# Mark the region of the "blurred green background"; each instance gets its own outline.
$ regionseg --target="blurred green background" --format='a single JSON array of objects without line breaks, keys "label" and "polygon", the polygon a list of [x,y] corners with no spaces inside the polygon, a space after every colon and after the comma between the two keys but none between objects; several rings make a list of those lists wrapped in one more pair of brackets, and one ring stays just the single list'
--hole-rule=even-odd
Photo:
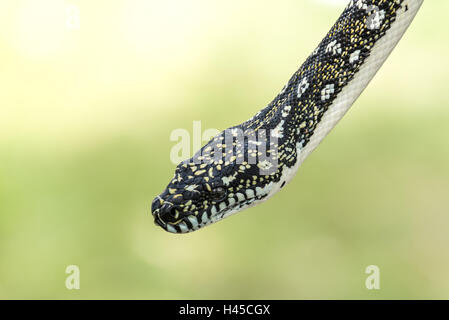
[{"label": "blurred green background", "polygon": [[[291,0],[264,1],[248,0],[179,0],[157,1],[17,0],[0,3],[0,298],[56,298],[65,299],[96,298],[200,299],[255,298],[292,299],[327,298],[449,298],[449,133],[448,60],[449,0],[426,1],[414,22],[387,62],[345,118],[306,161],[291,184],[270,201],[197,232],[186,235],[171,235],[154,226],[149,208],[153,197],[164,189],[175,167],[168,157],[175,143],[168,140],[171,132],[179,127],[192,131],[193,120],[201,120],[203,128],[224,129],[245,120],[271,101],[332,25],[341,12],[345,1]],[[374,264],[381,268],[381,290],[368,291],[365,287],[365,267]],[[81,290],[65,289],[65,266],[78,265],[81,271]]]}]

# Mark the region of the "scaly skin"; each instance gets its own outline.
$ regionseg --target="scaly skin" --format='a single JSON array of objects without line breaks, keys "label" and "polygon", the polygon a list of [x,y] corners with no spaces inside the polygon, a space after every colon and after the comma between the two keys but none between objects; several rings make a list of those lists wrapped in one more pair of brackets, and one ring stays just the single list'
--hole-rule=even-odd
[{"label": "scaly skin", "polygon": [[163,193],[156,197],[152,204],[152,211],[156,224],[170,232],[177,233],[190,232],[266,200],[289,182],[306,156],[313,150],[344,114],[360,94],[396,44],[420,7],[422,0],[352,0],[333,27],[296,73],[291,78],[278,96],[265,108],[248,121],[224,131],[212,139],[193,157],[178,165],[174,176]]}]

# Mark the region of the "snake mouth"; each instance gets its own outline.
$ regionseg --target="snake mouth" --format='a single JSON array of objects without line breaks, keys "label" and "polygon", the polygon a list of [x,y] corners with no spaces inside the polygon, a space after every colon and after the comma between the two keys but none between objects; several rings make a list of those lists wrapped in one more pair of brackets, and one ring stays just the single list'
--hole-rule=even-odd
[{"label": "snake mouth", "polygon": [[[163,206],[163,207],[152,210],[152,214],[154,219],[154,225],[159,226],[168,232],[177,233],[175,228],[171,225],[176,221],[175,217],[177,214],[176,208],[175,207],[171,207]],[[175,230],[172,229],[174,228]]]},{"label": "snake mouth", "polygon": [[194,214],[188,214],[183,218],[177,221],[173,222],[166,221],[161,217],[159,212],[155,212],[157,213],[153,213],[155,225],[159,226],[166,231],[171,233],[180,234],[192,232],[204,226]]},{"label": "snake mouth", "polygon": [[157,226],[159,226],[165,229],[167,224],[167,223],[162,220],[158,213],[153,213],[154,220],[154,224]]},{"label": "snake mouth", "polygon": [[214,213],[215,214],[207,213],[210,211],[205,211],[197,215],[190,213],[186,213],[184,217],[179,220],[175,222],[169,222],[165,221],[160,217],[159,213],[153,213],[154,217],[155,224],[159,226],[166,231],[171,233],[178,234],[184,234],[192,232],[212,224],[223,219],[228,217],[237,212],[244,206],[251,205],[254,201],[246,201],[242,203],[237,203],[224,209]]},{"label": "snake mouth", "polygon": [[168,201],[160,201],[160,198],[156,198],[152,205],[152,213],[155,225],[170,233],[179,234],[183,234],[192,232],[221,220],[239,211],[243,208],[252,206],[258,201],[264,199],[266,195],[256,196],[250,197],[230,199],[217,203],[202,211],[193,213],[194,212],[183,212],[181,208],[174,204]]},{"label": "snake mouth", "polygon": [[196,215],[192,213],[183,213],[183,218],[174,219],[174,216],[177,209],[174,207],[168,209],[168,214],[165,210],[158,209],[152,212],[154,219],[154,223],[161,228],[169,233],[180,234],[190,233],[222,219],[227,216],[229,211],[239,207],[237,204],[233,206],[225,209],[215,213],[213,215],[207,211],[205,211]]},{"label": "snake mouth", "polygon": [[193,213],[187,212],[181,212],[181,209],[177,206],[167,201],[161,205],[158,198],[152,203],[152,213],[154,220],[155,225],[159,226],[166,231],[172,233],[188,233],[194,231],[198,229],[202,226],[201,221]]}]

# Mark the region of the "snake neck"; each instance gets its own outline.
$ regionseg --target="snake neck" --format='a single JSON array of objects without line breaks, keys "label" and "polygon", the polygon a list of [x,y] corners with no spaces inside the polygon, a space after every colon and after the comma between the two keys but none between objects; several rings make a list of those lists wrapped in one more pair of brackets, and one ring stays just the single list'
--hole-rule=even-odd
[{"label": "snake neck", "polygon": [[306,147],[326,112],[332,107],[336,99],[353,79],[372,52],[373,47],[386,33],[395,21],[398,15],[408,10],[408,0],[381,0],[359,1],[352,0],[348,5],[341,16],[318,46],[299,69],[293,75],[277,97],[264,109],[259,112],[251,119],[242,125],[246,128],[250,128],[254,130],[273,130],[278,137],[280,151],[285,150],[291,152]]}]

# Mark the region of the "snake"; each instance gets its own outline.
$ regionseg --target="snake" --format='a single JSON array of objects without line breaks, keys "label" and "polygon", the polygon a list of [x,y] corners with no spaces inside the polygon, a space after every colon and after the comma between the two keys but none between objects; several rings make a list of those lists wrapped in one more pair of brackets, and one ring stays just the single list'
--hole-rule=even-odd
[{"label": "snake", "polygon": [[155,197],[151,204],[151,211],[156,225],[171,233],[184,234],[200,229],[265,201],[282,189],[290,182],[307,156],[314,150],[342,118],[367,86],[402,37],[421,7],[423,0],[350,0],[343,12],[324,38],[270,104],[243,123],[227,129],[216,135],[190,158],[178,164],[173,175],[164,191]]}]

